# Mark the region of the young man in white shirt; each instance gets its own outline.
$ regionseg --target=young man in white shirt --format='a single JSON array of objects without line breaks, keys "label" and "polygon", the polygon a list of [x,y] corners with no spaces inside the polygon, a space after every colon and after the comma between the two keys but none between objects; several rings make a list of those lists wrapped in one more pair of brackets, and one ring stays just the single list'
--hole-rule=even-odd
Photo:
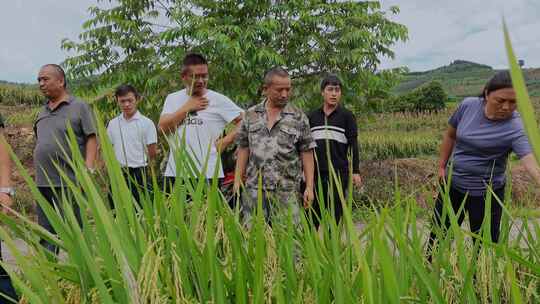
[{"label": "young man in white shirt", "polygon": [[157,132],[154,124],[150,119],[143,115],[137,110],[137,106],[141,99],[141,97],[133,86],[129,85],[120,85],[115,92],[115,96],[119,107],[122,113],[110,121],[107,128],[107,132],[113,146],[116,158],[120,163],[124,171],[124,175],[134,198],[139,203],[139,192],[144,193],[145,189],[149,189],[150,183],[147,177],[148,169],[148,163],[154,159],[157,153]]},{"label": "young man in white shirt", "polygon": [[[181,78],[185,88],[179,91],[172,93],[167,96],[159,122],[159,129],[169,136],[170,151],[166,169],[164,174],[165,186],[169,190],[177,177],[197,178],[201,174],[208,179],[213,178],[216,171],[218,179],[224,176],[221,166],[217,168],[219,153],[233,142],[242,116],[243,110],[227,97],[207,88],[209,78],[207,61],[201,54],[190,53],[184,57]],[[188,165],[189,162],[175,163],[182,150],[192,159],[193,166]],[[220,139],[220,135],[230,122],[236,125],[233,131]]]}]

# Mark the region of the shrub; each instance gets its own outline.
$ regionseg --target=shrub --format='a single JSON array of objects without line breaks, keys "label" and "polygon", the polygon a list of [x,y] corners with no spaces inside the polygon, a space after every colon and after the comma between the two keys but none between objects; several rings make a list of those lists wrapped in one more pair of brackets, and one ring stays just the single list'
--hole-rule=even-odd
[{"label": "shrub", "polygon": [[390,98],[387,102],[388,106],[386,107],[387,111],[396,112],[414,112],[437,111],[445,108],[445,103],[448,99],[448,96],[444,90],[440,82],[436,81],[432,81],[406,94]]}]

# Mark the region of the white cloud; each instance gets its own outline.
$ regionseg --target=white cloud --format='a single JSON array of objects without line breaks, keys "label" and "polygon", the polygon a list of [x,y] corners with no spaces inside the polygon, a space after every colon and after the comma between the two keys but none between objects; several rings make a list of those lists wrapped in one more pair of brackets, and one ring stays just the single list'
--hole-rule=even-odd
[{"label": "white cloud", "polygon": [[59,63],[65,59],[66,53],[60,49],[61,39],[66,38],[76,39],[81,30],[82,23],[90,17],[87,11],[88,6],[95,5],[95,1],[89,0],[11,0],[2,2],[0,12],[0,79],[21,82],[35,82],[35,76],[42,65],[48,63]]},{"label": "white cloud", "polygon": [[525,59],[527,66],[540,67],[540,43],[537,38],[537,34],[540,30],[540,2],[533,0],[516,0],[512,1],[498,0],[485,1],[481,0],[457,0],[445,2],[441,1],[417,0],[382,0],[383,7],[387,8],[393,5],[399,6],[401,10],[400,14],[391,19],[407,26],[409,30],[409,41],[402,43],[398,43],[394,48],[396,54],[395,59],[382,58],[382,68],[388,68],[400,66],[407,66],[414,71],[425,70],[448,64],[455,59],[469,60],[502,68],[507,66],[502,30],[502,17],[505,16],[509,28],[516,53],[519,57]]},{"label": "white cloud", "polygon": [[[455,0],[451,1],[431,0],[382,0],[383,7],[387,8],[392,5],[400,6],[401,13],[390,18],[409,27],[409,40],[394,47],[396,56],[394,60],[383,58],[382,67],[387,68],[401,66],[408,66],[413,70],[426,70],[447,64],[456,59],[470,60],[498,67],[504,67],[506,62],[502,37],[501,16],[505,14],[511,33],[515,49],[519,57],[525,59],[527,66],[540,67],[540,41],[537,34],[540,30],[540,0]],[[0,80],[34,82],[35,76],[40,66],[46,63],[58,63],[64,60],[67,54],[59,48],[62,38],[76,39],[81,30],[82,23],[89,18],[87,7],[97,4],[95,0],[4,0],[1,5],[0,14]]]}]

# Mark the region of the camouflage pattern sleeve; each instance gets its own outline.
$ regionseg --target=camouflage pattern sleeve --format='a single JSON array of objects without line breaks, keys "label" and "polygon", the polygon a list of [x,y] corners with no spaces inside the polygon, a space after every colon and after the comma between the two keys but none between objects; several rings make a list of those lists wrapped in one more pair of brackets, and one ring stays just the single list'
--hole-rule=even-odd
[{"label": "camouflage pattern sleeve", "polygon": [[243,120],[242,118],[242,120],[239,129],[236,135],[236,144],[240,147],[245,148],[249,147],[248,119],[246,114]]},{"label": "camouflage pattern sleeve", "polygon": [[316,143],[313,138],[312,136],[308,118],[307,117],[304,113],[301,113],[301,118],[299,122],[300,124],[299,128],[300,132],[300,137],[298,141],[298,143],[299,151],[303,152],[308,150],[313,149],[316,147]]}]

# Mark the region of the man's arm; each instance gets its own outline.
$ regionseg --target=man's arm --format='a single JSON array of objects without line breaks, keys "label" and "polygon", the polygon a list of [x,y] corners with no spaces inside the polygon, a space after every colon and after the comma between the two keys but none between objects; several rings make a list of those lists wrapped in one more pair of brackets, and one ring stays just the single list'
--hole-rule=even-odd
[{"label": "man's arm", "polygon": [[348,129],[348,137],[349,149],[352,154],[352,177],[353,185],[357,187],[361,187],[362,181],[360,174],[359,148],[358,139],[358,130],[355,116],[351,112],[348,123],[349,124]]},{"label": "man's arm", "polygon": [[224,151],[228,146],[234,142],[237,133],[238,133],[241,123],[243,117],[242,113],[231,122],[236,126],[227,134],[227,135],[221,138],[216,141],[216,147],[218,152],[220,153]]},{"label": "man's arm", "polygon": [[98,150],[98,146],[96,134],[92,134],[87,137],[87,140],[85,146],[85,163],[87,168],[93,170],[95,167],[95,163],[97,155]]},{"label": "man's arm", "polygon": [[177,128],[184,120],[186,118],[188,113],[195,111],[200,111],[206,109],[208,106],[208,99],[203,96],[191,96],[188,101],[181,106],[178,110],[173,113],[169,114],[163,114],[160,118],[158,124],[158,128],[166,134],[173,133]]},{"label": "man's arm", "polygon": [[146,120],[146,125],[144,126],[146,133],[144,137],[145,139],[146,151],[149,165],[153,166],[153,163],[156,159],[158,151],[157,148],[158,139],[157,132],[156,128],[153,122],[149,119]]},{"label": "man's arm", "polygon": [[245,174],[249,156],[250,151],[248,147],[238,147],[237,152],[237,158],[235,172],[235,177],[234,184],[233,188],[235,193],[239,191],[242,181],[243,177]]},{"label": "man's arm", "polygon": [[157,144],[155,143],[151,144],[150,143],[147,147],[148,158],[149,162],[151,162],[155,160],[157,155]]},{"label": "man's arm", "polygon": [[[3,131],[0,127],[0,187],[11,187],[11,161],[8,150],[7,143],[3,135]],[[0,202],[2,205],[2,211],[4,211],[4,206],[8,207],[12,207],[12,199],[10,195],[6,193],[0,193]]]},{"label": "man's arm", "polygon": [[301,152],[301,157],[303,168],[304,177],[305,177],[306,188],[303,195],[304,203],[305,208],[309,207],[314,198],[314,160],[313,149]]}]

